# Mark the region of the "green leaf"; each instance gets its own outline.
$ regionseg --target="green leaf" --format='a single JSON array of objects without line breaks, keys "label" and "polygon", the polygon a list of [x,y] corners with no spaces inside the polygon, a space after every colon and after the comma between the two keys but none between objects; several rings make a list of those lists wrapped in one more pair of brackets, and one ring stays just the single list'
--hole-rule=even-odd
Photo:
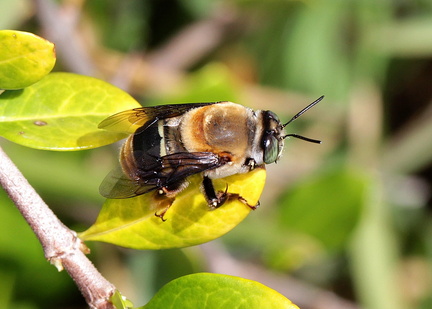
[{"label": "green leaf", "polygon": [[313,178],[291,189],[283,198],[280,218],[283,226],[292,231],[303,233],[312,236],[316,239],[323,245],[330,250],[341,250],[349,237],[359,219],[361,208],[364,202],[364,196],[369,178],[360,171],[352,169],[341,168],[343,169],[336,169]]},{"label": "green leaf", "polygon": [[219,308],[246,309],[260,309],[264,308],[269,309],[273,308],[299,309],[290,300],[274,290],[254,281],[232,276],[206,273],[199,273],[185,276],[172,281],[165,285],[142,309],[165,308],[165,309],[174,308],[178,309],[187,308],[199,308],[214,309]]},{"label": "green leaf", "polygon": [[112,297],[110,299],[116,309],[129,309],[133,308],[133,303],[129,300],[123,296],[121,294],[119,291],[116,291]]},{"label": "green leaf", "polygon": [[33,84],[40,80],[50,72],[54,66],[56,59],[54,44],[46,40],[31,33],[11,30],[0,30],[0,89],[19,89],[24,88]]},{"label": "green leaf", "polygon": [[[350,3],[343,1],[319,1],[311,8],[305,6],[300,10],[295,23],[286,22],[291,24],[289,36],[284,34],[282,44],[278,47],[283,49],[284,53],[279,65],[283,70],[286,79],[285,88],[308,93],[320,93],[324,88],[327,97],[334,97],[345,98],[349,88],[352,76],[350,72],[352,63],[348,53],[340,47],[345,43],[341,34],[344,28],[345,17],[351,8]],[[328,77],[328,72],[332,72],[333,79]],[[286,25],[283,29],[287,29]]]},{"label": "green leaf", "polygon": [[86,149],[98,147],[112,143],[126,137],[128,135],[98,129],[98,124],[110,115],[123,110],[141,107],[130,95],[110,84],[95,78],[68,73],[52,73],[47,76],[37,83],[22,90],[7,91],[0,96],[0,135],[14,142],[25,146],[39,149],[64,151]]},{"label": "green leaf", "polygon": [[[185,190],[178,194],[171,206],[164,215],[165,222],[154,214],[168,206],[171,201],[166,198],[159,196],[157,192],[151,192],[131,199],[107,199],[95,224],[79,236],[85,241],[90,240],[107,242],[126,247],[138,249],[162,249],[183,247],[200,244],[222,236],[242,221],[250,213],[250,208],[236,198],[229,199],[226,203],[217,209],[211,211],[200,190],[201,178],[198,174],[189,178],[190,184]],[[216,190],[223,191],[228,187],[228,192],[240,194],[251,205],[257,204],[265,183],[266,172],[264,168],[258,168],[246,174],[239,174],[213,181]]]}]

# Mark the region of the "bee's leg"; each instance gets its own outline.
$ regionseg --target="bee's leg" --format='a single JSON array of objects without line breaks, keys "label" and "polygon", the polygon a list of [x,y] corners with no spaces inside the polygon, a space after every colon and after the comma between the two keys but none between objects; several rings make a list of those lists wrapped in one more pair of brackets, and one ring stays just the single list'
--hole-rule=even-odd
[{"label": "bee's leg", "polygon": [[164,217],[166,213],[170,208],[174,202],[174,198],[170,198],[164,195],[160,195],[160,194],[155,192],[153,195],[153,199],[151,204],[155,207],[156,211],[155,212],[155,216],[159,218],[163,221],[167,221]]},{"label": "bee's leg", "polygon": [[167,220],[164,217],[164,216],[168,210],[170,208],[168,207],[159,212],[155,212],[155,216],[159,218],[164,222]]},{"label": "bee's leg", "polygon": [[159,195],[164,195],[168,197],[174,197],[179,193],[185,189],[189,184],[189,182],[185,180],[181,180],[176,182],[175,182],[165,186],[160,186],[158,190],[157,191]]},{"label": "bee's leg", "polygon": [[189,185],[189,182],[185,180],[179,181],[166,186],[162,186],[153,193],[153,201],[152,203],[157,210],[154,215],[159,218],[163,221],[167,220],[163,217],[169,209],[173,203],[177,195]]},{"label": "bee's leg", "polygon": [[255,210],[260,206],[260,202],[258,201],[256,205],[250,205],[246,199],[241,196],[237,194],[232,194],[232,196],[236,196],[238,200],[253,210]]},{"label": "bee's leg", "polygon": [[208,204],[211,209],[215,209],[223,205],[228,199],[235,198],[253,210],[257,209],[260,205],[260,201],[255,205],[250,205],[246,199],[236,193],[228,193],[228,184],[224,192],[220,191],[216,193],[214,189],[213,184],[210,178],[204,176],[203,183],[203,192]]},{"label": "bee's leg", "polygon": [[229,196],[227,192],[228,187],[227,187],[225,192],[220,192],[216,193],[211,179],[209,177],[205,176],[204,175],[203,184],[202,182],[203,193],[206,200],[208,204],[211,209],[215,209],[221,206],[225,203]]}]

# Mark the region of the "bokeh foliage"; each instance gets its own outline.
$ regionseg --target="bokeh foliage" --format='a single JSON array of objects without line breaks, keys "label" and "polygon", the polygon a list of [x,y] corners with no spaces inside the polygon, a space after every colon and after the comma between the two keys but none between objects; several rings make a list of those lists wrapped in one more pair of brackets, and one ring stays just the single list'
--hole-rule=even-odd
[{"label": "bokeh foliage", "polygon": [[[0,27],[30,31],[45,36],[56,44],[58,59],[56,69],[80,73],[87,69],[93,75],[122,86],[143,104],[230,100],[257,109],[272,109],[283,119],[288,119],[309,102],[324,93],[325,100],[286,129],[323,140],[320,146],[289,139],[280,163],[268,167],[267,182],[260,208],[220,241],[238,261],[255,263],[285,276],[295,277],[308,285],[330,290],[363,308],[429,308],[432,304],[432,246],[431,211],[432,153],[431,89],[432,73],[432,4],[428,1],[343,1],[339,0],[319,1],[113,1],[52,2],[81,15],[74,36],[64,32],[65,17],[57,14],[57,19],[49,19],[50,9],[42,5],[53,1],[25,1],[5,0],[0,3]],[[76,230],[84,230],[92,224],[103,200],[97,193],[97,188],[104,175],[114,164],[118,147],[108,147],[77,153],[55,153],[30,150],[2,140],[2,146],[64,222]],[[77,293],[72,284],[52,270],[42,271],[35,278],[29,263],[44,263],[41,249],[38,253],[36,239],[29,234],[15,243],[16,236],[30,231],[17,212],[13,213],[7,198],[2,194],[0,212],[12,226],[1,225],[0,273],[4,282],[0,302],[13,308],[61,308],[75,305],[72,300]],[[125,252],[98,243],[93,249],[93,256],[101,269],[135,304],[145,303],[160,286],[182,274],[207,270],[205,258],[199,248],[153,252]],[[312,308],[297,295],[285,295],[302,308]],[[197,39],[190,34],[193,29],[205,29]],[[46,302],[46,294],[57,295],[55,299]],[[175,42],[172,38],[181,38],[184,45]],[[126,282],[134,282],[134,288],[127,286]],[[34,248],[34,254],[22,248]],[[72,58],[67,50],[75,51]]]}]

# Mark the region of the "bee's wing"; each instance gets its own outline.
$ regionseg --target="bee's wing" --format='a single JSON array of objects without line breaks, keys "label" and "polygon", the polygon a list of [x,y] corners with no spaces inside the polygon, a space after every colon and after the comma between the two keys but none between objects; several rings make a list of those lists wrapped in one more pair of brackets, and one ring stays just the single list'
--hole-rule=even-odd
[{"label": "bee's wing", "polygon": [[169,185],[183,180],[192,175],[211,169],[219,167],[227,163],[228,161],[214,153],[210,152],[183,152],[167,155],[162,157],[161,164],[162,167],[158,178],[163,180],[163,185]]},{"label": "bee's wing", "polygon": [[151,169],[146,168],[146,166],[140,167],[136,173],[135,177],[126,175],[120,166],[109,173],[103,181],[100,187],[100,191],[101,195],[107,198],[118,199],[134,197],[163,187],[168,189],[177,187],[186,180],[189,176],[200,173],[206,170],[213,169],[222,166],[228,162],[225,158],[221,157],[214,153],[210,152],[183,152],[164,156],[158,160],[159,164],[156,168],[153,164]]},{"label": "bee's wing", "polygon": [[220,103],[221,102],[208,102],[206,103],[195,103],[181,104],[165,105],[146,107],[137,108],[120,112],[107,118],[100,123],[98,127],[101,129],[105,129],[111,131],[125,133],[134,133],[137,129],[146,125],[144,129],[160,119],[164,119],[179,116],[188,111],[194,108]]},{"label": "bee's wing", "polygon": [[155,189],[153,185],[149,186],[144,185],[139,181],[131,179],[125,174],[120,166],[112,170],[104,179],[99,187],[99,191],[101,195],[107,198],[114,199],[124,199],[134,197],[146,193]]}]

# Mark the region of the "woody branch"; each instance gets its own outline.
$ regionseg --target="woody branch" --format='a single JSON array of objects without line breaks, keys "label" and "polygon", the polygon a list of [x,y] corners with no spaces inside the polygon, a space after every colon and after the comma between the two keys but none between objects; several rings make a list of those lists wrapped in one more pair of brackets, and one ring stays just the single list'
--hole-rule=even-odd
[{"label": "woody branch", "polygon": [[111,296],[115,291],[115,287],[100,274],[91,262],[85,255],[86,247],[77,237],[75,232],[69,229],[62,223],[45,203],[2,149],[0,147],[0,183],[6,192],[14,203],[37,237],[42,245],[44,252],[46,258],[60,270],[65,269],[76,283],[90,307],[96,309],[109,309],[114,308],[109,300]]}]

